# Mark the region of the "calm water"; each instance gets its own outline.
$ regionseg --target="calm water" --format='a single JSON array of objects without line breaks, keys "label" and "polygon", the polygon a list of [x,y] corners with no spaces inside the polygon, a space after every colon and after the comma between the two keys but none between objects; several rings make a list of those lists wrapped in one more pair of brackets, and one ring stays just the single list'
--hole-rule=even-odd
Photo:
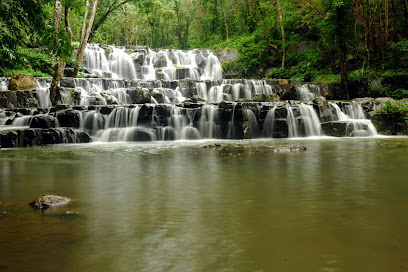
[{"label": "calm water", "polygon": [[[177,142],[70,145],[9,150],[0,150],[0,210],[8,213],[0,216],[0,271],[286,271],[408,271],[408,138],[372,138],[368,139],[341,139],[297,140],[309,149],[302,153],[274,153],[267,147],[296,142],[272,140],[268,141],[222,142],[226,147],[219,149],[196,148],[204,142]],[[35,212],[26,204],[42,194],[55,194],[69,197],[73,200],[67,205],[46,213]],[[65,215],[65,211],[73,211],[79,215]]]}]

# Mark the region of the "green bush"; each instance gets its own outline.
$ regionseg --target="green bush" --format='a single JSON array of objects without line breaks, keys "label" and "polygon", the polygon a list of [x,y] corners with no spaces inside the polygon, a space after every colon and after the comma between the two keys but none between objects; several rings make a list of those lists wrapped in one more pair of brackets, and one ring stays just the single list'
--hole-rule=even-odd
[{"label": "green bush", "polygon": [[387,101],[383,104],[381,106],[376,112],[378,114],[383,114],[387,115],[391,117],[407,117],[408,115],[408,102],[406,101],[400,100],[398,101]]},{"label": "green bush", "polygon": [[18,49],[18,53],[20,56],[24,61],[25,62],[23,67],[14,67],[18,69],[29,67],[30,67],[35,71],[39,71],[43,73],[50,74],[54,73],[53,72],[53,66],[54,64],[52,58],[50,55],[37,49],[33,49],[25,48],[22,47]]},{"label": "green bush", "polygon": [[6,69],[2,68],[4,69],[0,69],[0,74],[5,77],[10,77],[17,73],[30,74],[34,76],[35,77],[51,77],[51,75],[40,71],[36,71],[31,68],[23,69]]}]

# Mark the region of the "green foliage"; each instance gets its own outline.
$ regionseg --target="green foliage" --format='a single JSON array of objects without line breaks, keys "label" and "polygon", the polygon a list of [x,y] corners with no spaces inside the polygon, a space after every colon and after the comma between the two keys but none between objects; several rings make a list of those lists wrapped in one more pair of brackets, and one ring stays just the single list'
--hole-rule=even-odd
[{"label": "green foliage", "polygon": [[292,77],[291,73],[289,69],[286,69],[281,67],[279,68],[272,68],[271,72],[266,76],[269,78],[277,78],[288,79]]},{"label": "green foliage", "polygon": [[387,115],[393,117],[402,117],[400,116],[407,117],[408,115],[408,101],[400,100],[398,101],[387,101],[383,104],[381,106],[376,112],[378,114],[382,114]]},{"label": "green foliage", "polygon": [[[50,57],[49,53],[43,52],[39,50],[26,48],[18,48],[18,53],[20,56],[24,61],[24,66],[26,66],[30,67],[34,70],[36,71],[40,71],[47,74],[52,74],[53,70],[53,67],[54,63],[51,56]],[[24,67],[19,67],[22,68]]]},{"label": "green foliage", "polygon": [[25,69],[2,69],[0,72],[2,76],[6,77],[10,77],[14,75],[15,74],[21,73],[26,74],[30,74],[34,76],[35,77],[51,77],[51,75],[37,70],[33,70],[32,68],[29,68]]}]

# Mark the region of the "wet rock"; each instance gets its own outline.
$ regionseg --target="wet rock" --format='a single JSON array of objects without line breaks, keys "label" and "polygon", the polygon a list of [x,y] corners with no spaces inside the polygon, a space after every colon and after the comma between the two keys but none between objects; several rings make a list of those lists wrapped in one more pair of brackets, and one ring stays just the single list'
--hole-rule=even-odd
[{"label": "wet rock", "polygon": [[206,148],[204,149],[209,148],[222,148],[223,146],[219,143],[210,143],[212,144],[207,144],[199,146],[199,148]]},{"label": "wet rock", "polygon": [[297,144],[299,143],[288,146],[281,146],[273,147],[273,151],[276,152],[299,152],[306,151],[307,149],[306,147],[301,144]]},{"label": "wet rock", "polygon": [[132,104],[139,104],[150,103],[151,101],[151,95],[146,91],[140,88],[130,88],[126,90],[126,92],[129,96]]},{"label": "wet rock", "polygon": [[187,99],[183,102],[183,104],[196,103],[201,103],[199,102],[203,103],[207,101],[206,100],[197,95],[193,95],[193,96]]},{"label": "wet rock", "polygon": [[154,133],[151,129],[138,127],[139,128],[134,128],[133,130],[128,133],[128,141],[152,141],[156,140],[156,137]]},{"label": "wet rock", "polygon": [[207,67],[206,66],[206,58],[201,54],[196,54],[195,56],[195,60],[198,67],[203,68]]},{"label": "wet rock", "polygon": [[0,108],[18,108],[37,107],[39,106],[38,102],[35,98],[34,96],[35,90],[24,90],[20,91],[0,91]]},{"label": "wet rock", "polygon": [[62,87],[71,88],[75,88],[75,83],[74,78],[70,77],[64,77],[66,78],[62,78],[60,82],[60,86]]},{"label": "wet rock", "polygon": [[163,93],[160,93],[156,92],[152,94],[152,96],[156,101],[157,103],[162,104],[164,103],[164,97]]},{"label": "wet rock", "polygon": [[10,82],[9,86],[9,90],[21,90],[32,89],[37,87],[35,80],[33,76],[29,74],[25,74],[19,73],[21,74],[16,74],[12,76]]},{"label": "wet rock", "polygon": [[76,142],[79,143],[87,143],[91,142],[91,138],[90,138],[89,134],[82,130],[77,130],[75,134],[76,138]]},{"label": "wet rock", "polygon": [[65,197],[53,195],[42,195],[41,197],[29,203],[29,205],[33,207],[35,209],[45,209],[54,207],[66,204],[70,201],[70,199]]},{"label": "wet rock", "polygon": [[33,117],[30,124],[30,128],[41,128],[45,129],[50,128],[55,128],[56,126],[56,120],[54,117],[47,115],[38,115]]},{"label": "wet rock", "polygon": [[408,135],[408,120],[406,120],[406,116],[397,114],[392,116],[384,114],[375,114],[372,118],[371,120],[376,129],[379,134],[388,135]]},{"label": "wet rock", "polygon": [[262,94],[254,96],[252,100],[258,102],[278,102],[280,101],[280,97],[278,95],[274,94]]},{"label": "wet rock", "polygon": [[324,135],[328,136],[339,137],[346,137],[359,136],[357,131],[355,130],[359,130],[356,126],[360,126],[360,130],[366,130],[368,129],[368,125],[366,124],[348,121],[332,121],[328,122],[321,123],[321,127]]},{"label": "wet rock", "polygon": [[166,57],[164,53],[158,53],[153,56],[153,66],[156,67],[167,67],[167,62]]},{"label": "wet rock", "polygon": [[79,111],[69,109],[67,110],[62,110],[57,112],[56,116],[60,126],[62,127],[66,127],[79,128],[80,126],[81,115]]}]

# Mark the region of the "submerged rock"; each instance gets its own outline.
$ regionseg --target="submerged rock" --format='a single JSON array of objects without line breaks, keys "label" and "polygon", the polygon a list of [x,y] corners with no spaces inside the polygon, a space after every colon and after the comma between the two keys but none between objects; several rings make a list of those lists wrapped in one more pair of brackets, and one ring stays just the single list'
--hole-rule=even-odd
[{"label": "submerged rock", "polygon": [[294,145],[286,146],[281,146],[273,147],[273,151],[276,152],[297,152],[306,151],[307,149],[306,147],[301,144],[292,144]]},{"label": "submerged rock", "polygon": [[223,146],[222,144],[218,143],[214,143],[210,144],[206,144],[198,147],[201,148],[222,148]]},{"label": "submerged rock", "polygon": [[28,204],[31,206],[35,209],[45,209],[50,208],[61,205],[67,204],[70,200],[70,199],[65,197],[53,195],[44,195],[39,198],[38,199],[31,202]]}]

